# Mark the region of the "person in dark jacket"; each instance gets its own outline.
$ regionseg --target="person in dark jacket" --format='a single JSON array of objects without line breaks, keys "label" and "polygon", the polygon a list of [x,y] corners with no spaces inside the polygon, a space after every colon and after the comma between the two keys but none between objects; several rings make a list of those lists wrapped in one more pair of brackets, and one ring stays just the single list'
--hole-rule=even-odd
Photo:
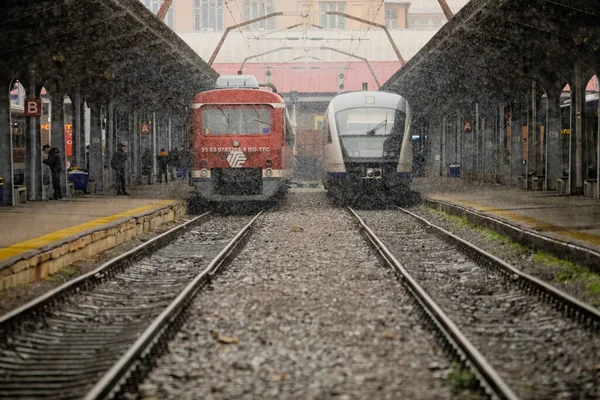
[{"label": "person in dark jacket", "polygon": [[60,156],[60,151],[56,148],[45,144],[41,150],[47,154],[47,158],[43,160],[43,163],[47,165],[50,169],[51,173],[51,177],[53,188],[53,197],[49,198],[52,200],[57,200],[62,199],[62,195],[60,183],[60,176],[62,169],[62,162]]},{"label": "person in dark jacket", "polygon": [[168,172],[169,156],[167,150],[166,152],[164,148],[161,148],[159,154],[157,155],[158,169],[158,182],[162,184],[162,176],[164,175],[166,185],[168,182]]},{"label": "person in dark jacket", "polygon": [[129,196],[129,193],[126,192],[125,185],[125,169],[127,157],[125,150],[125,145],[119,142],[117,149],[112,158],[111,163],[111,167],[115,170],[117,191],[117,195],[124,195]]}]

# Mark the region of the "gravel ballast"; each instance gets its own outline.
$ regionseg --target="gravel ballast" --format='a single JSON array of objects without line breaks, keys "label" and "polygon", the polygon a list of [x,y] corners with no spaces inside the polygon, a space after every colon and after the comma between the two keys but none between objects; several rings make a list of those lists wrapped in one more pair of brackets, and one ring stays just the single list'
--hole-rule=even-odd
[{"label": "gravel ballast", "polygon": [[478,229],[473,225],[464,220],[424,206],[412,207],[410,211],[419,215],[436,225],[462,238],[495,255],[526,273],[530,274],[551,284],[563,291],[597,308],[600,307],[600,293],[597,288],[591,291],[586,289],[586,280],[577,279],[573,272],[574,270],[585,278],[592,279],[589,283],[596,286],[600,281],[597,274],[589,273],[587,268],[574,266],[565,261],[557,261],[548,256],[523,246],[516,244],[506,237],[498,235],[490,234],[489,230]]},{"label": "gravel ballast", "polygon": [[600,398],[600,378],[597,361],[600,357],[600,339],[598,334],[566,317],[549,304],[532,295],[528,294],[512,281],[508,281],[492,270],[478,265],[468,259],[456,249],[419,224],[414,218],[398,210],[364,211],[358,212],[409,272],[425,289],[481,352],[521,399],[553,399]]},{"label": "gravel ballast", "polygon": [[475,398],[472,392],[459,392],[445,379],[453,365],[436,344],[433,333],[422,327],[416,307],[391,270],[383,268],[358,231],[358,227],[345,210],[330,207],[324,192],[291,193],[279,209],[266,213],[243,251],[211,286],[200,293],[193,303],[187,321],[168,347],[170,351],[157,361],[157,366],[139,388],[138,398],[182,399],[414,399]]}]

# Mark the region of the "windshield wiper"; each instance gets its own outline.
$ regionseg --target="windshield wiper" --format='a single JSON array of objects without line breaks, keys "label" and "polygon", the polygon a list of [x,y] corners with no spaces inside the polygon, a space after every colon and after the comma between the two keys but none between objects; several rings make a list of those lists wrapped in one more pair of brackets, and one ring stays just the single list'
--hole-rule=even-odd
[{"label": "windshield wiper", "polygon": [[368,135],[374,135],[379,128],[384,125],[387,127],[387,115],[386,118],[370,130],[365,133]]},{"label": "windshield wiper", "polygon": [[227,115],[221,106],[217,106],[217,107],[222,113],[225,118],[228,128],[229,128],[230,122],[229,124],[229,119]]}]

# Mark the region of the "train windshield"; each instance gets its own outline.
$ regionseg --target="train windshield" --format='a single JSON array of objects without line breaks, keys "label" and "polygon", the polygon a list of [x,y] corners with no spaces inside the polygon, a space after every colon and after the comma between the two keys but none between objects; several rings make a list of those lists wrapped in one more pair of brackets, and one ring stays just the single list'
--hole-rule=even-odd
[{"label": "train windshield", "polygon": [[345,156],[351,158],[397,158],[400,151],[406,118],[405,113],[397,109],[385,108],[358,108],[343,110],[335,114],[340,140]]},{"label": "train windshield", "polygon": [[259,105],[248,107],[214,105],[216,106],[205,106],[202,110],[202,132],[207,135],[254,134],[270,134],[271,116],[269,108]]}]

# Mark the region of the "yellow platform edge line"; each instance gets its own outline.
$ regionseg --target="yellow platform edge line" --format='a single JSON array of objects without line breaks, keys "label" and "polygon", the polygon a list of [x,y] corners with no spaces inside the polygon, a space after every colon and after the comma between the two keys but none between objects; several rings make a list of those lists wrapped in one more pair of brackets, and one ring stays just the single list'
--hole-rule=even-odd
[{"label": "yellow platform edge line", "polygon": [[103,217],[77,225],[69,227],[25,241],[0,249],[0,261],[13,257],[18,255],[44,246],[56,241],[61,240],[73,235],[113,222],[120,219],[130,217],[165,206],[173,204],[177,201],[174,200],[165,200],[152,204],[125,211],[121,213]]},{"label": "yellow platform edge line", "polygon": [[431,199],[444,201],[458,205],[472,208],[477,211],[486,212],[490,214],[503,217],[510,220],[514,220],[523,223],[531,228],[542,231],[551,231],[555,234],[560,235],[584,242],[591,243],[595,245],[600,245],[600,236],[598,235],[571,229],[565,229],[553,224],[542,221],[531,217],[518,214],[512,211],[504,210],[500,210],[496,207],[491,207],[468,201],[455,199],[449,196],[437,195],[431,197]]}]

